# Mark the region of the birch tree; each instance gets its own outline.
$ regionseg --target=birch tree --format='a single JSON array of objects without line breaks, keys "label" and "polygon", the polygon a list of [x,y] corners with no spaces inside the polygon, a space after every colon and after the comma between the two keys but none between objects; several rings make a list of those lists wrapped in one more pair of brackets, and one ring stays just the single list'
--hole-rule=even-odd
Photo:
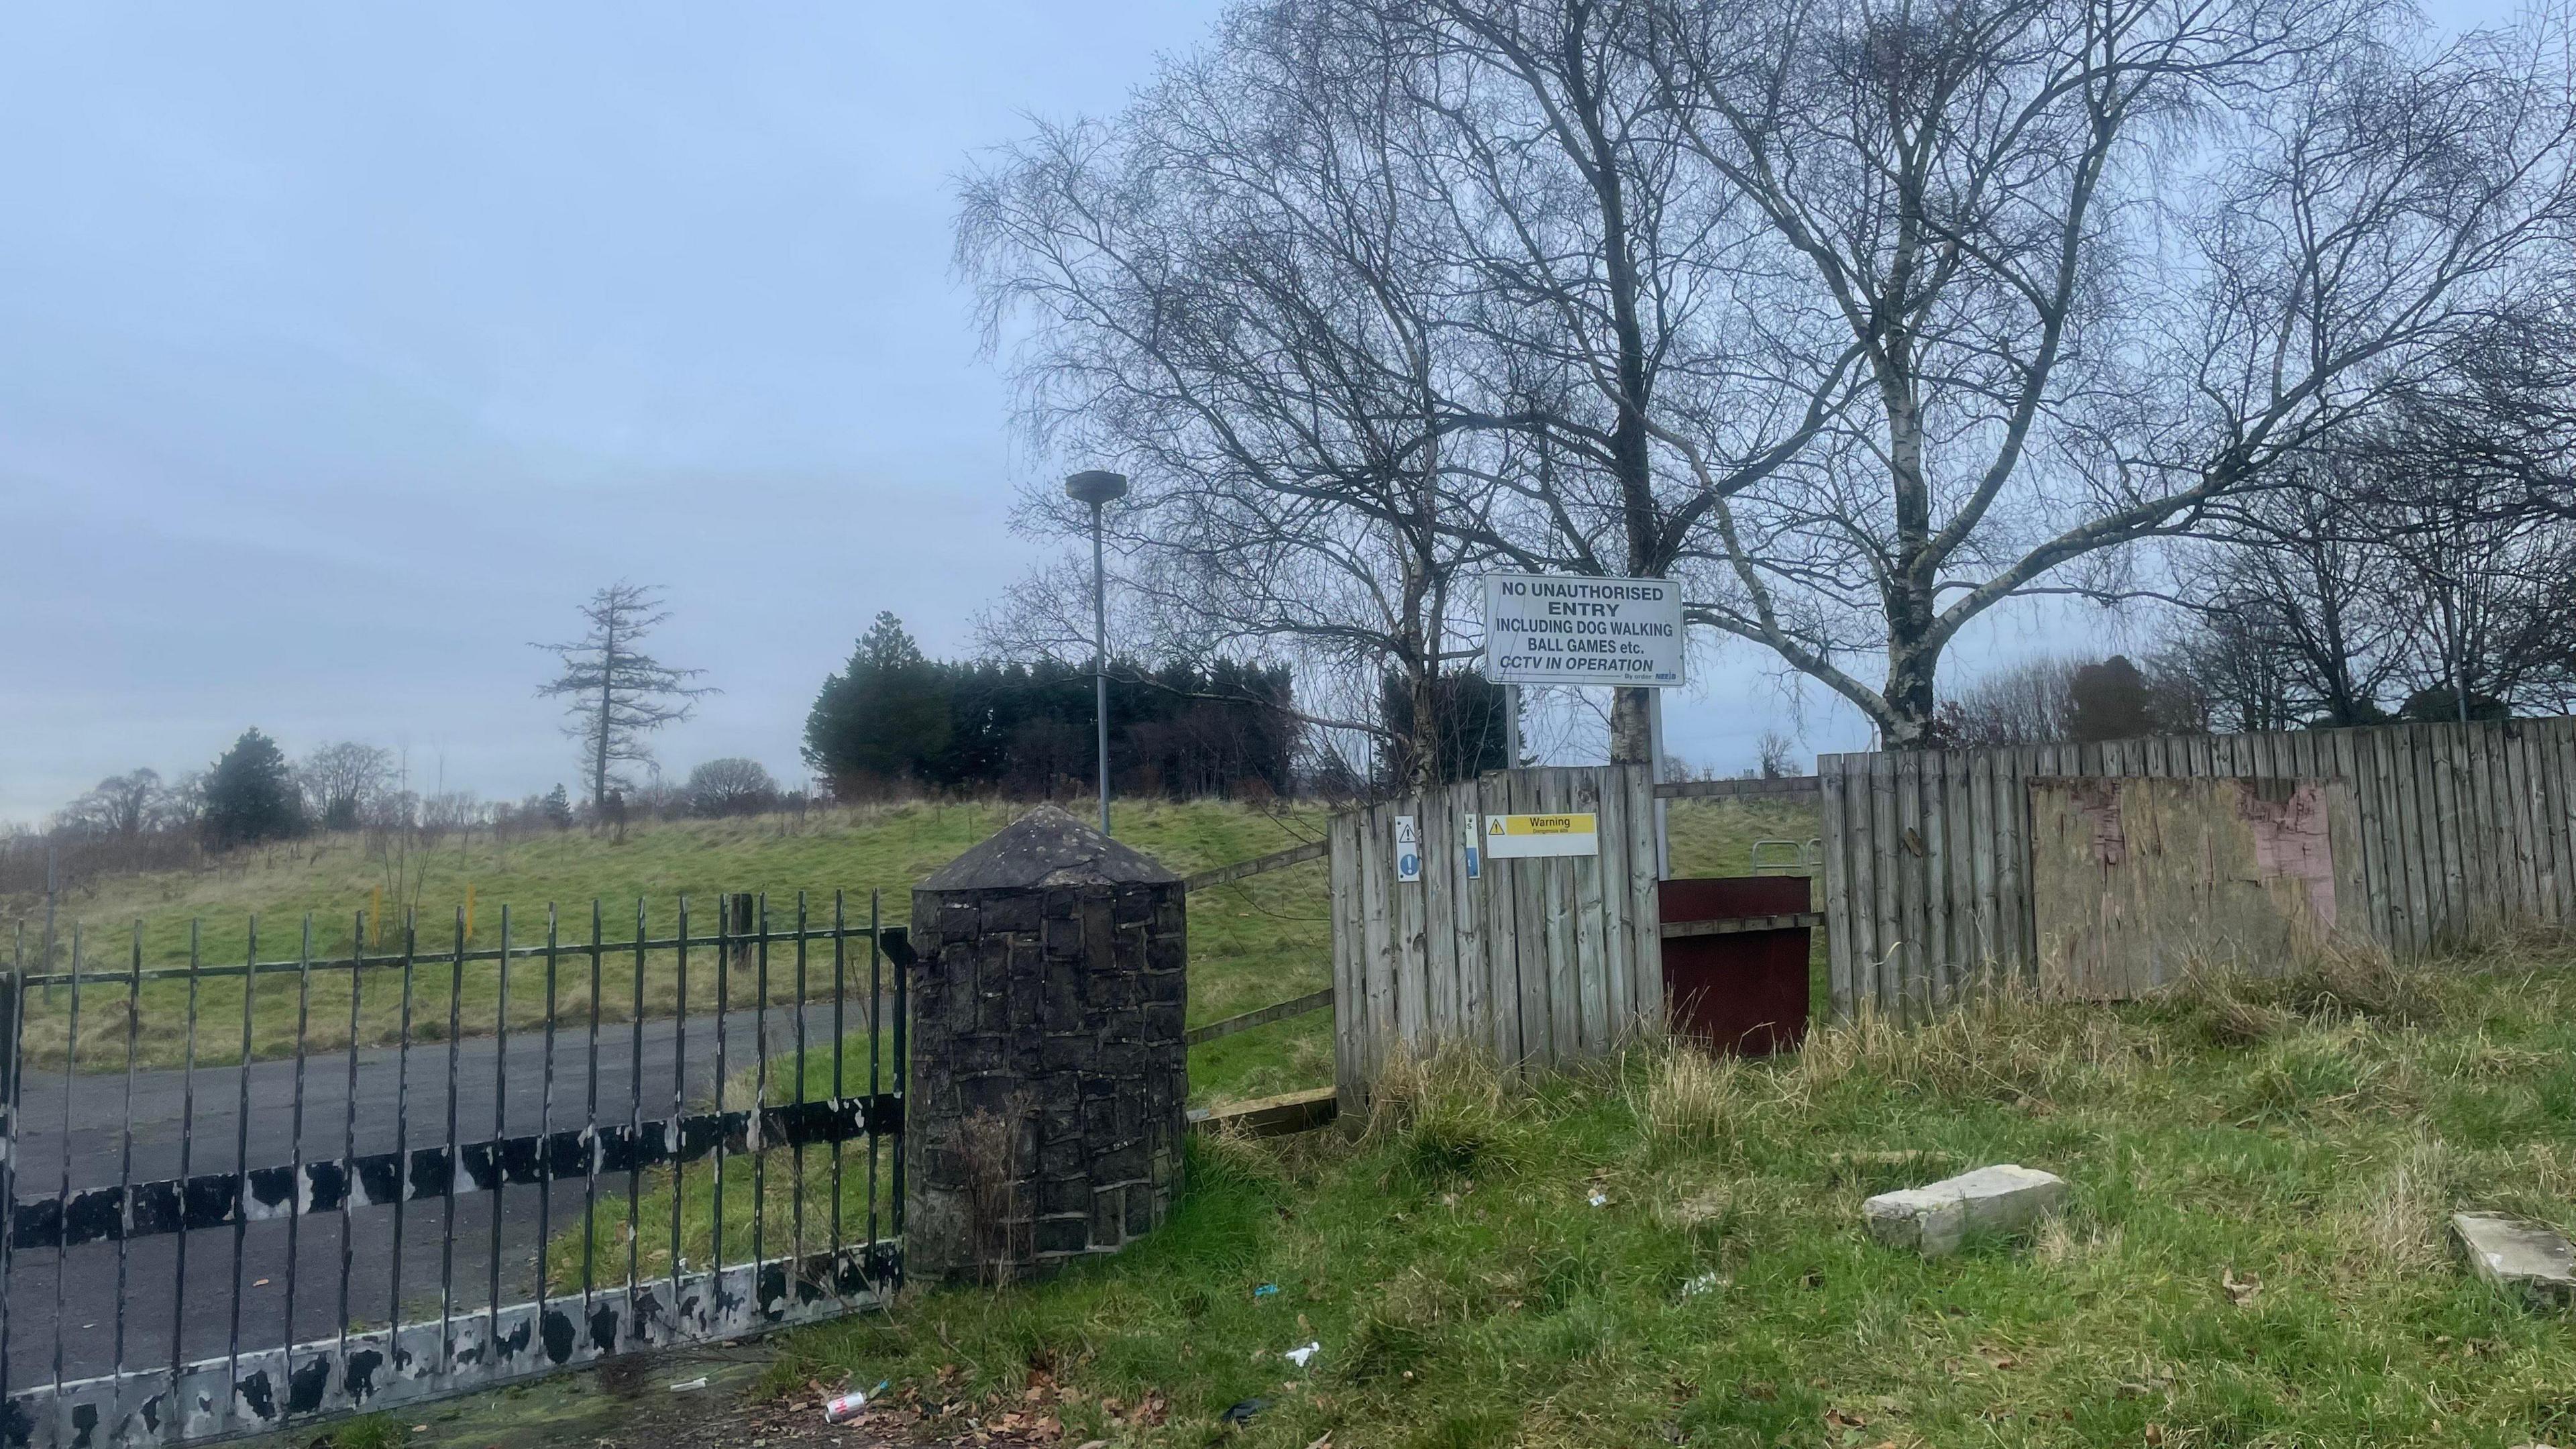
[{"label": "birch tree", "polygon": [[2297,460],[2442,363],[2447,346],[2546,289],[2569,232],[2571,110],[2559,17],[2439,45],[2413,36],[2406,13],[2358,0],[2013,0],[1889,7],[1862,0],[1674,0],[1639,53],[1662,77],[1680,141],[1760,213],[1776,254],[1849,335],[1870,385],[1803,470],[1783,470],[1761,492],[1721,496],[1701,542],[1728,580],[1694,617],[1763,646],[1857,705],[1896,748],[1927,741],[1942,653],[1965,626],[2007,599],[2054,592],[2118,598],[2125,544],[2197,528],[2220,502],[2291,484]]}]

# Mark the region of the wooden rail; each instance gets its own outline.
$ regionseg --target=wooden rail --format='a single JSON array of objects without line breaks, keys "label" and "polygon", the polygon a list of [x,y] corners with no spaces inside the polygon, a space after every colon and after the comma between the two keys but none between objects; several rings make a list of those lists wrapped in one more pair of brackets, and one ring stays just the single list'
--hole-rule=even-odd
[{"label": "wooden rail", "polygon": [[1200,872],[1184,878],[1184,890],[1194,891],[1323,858],[1329,853],[1329,840],[1316,840],[1249,860]]},{"label": "wooden rail", "polygon": [[1654,787],[1655,796],[1666,799],[1695,798],[1791,797],[1819,796],[1821,792],[1820,776],[1706,780],[1663,782]]},{"label": "wooden rail", "polygon": [[1251,1137],[1267,1137],[1309,1131],[1332,1124],[1338,1116],[1338,1090],[1327,1087],[1191,1110],[1186,1115],[1191,1132],[1228,1131]]},{"label": "wooden rail", "polygon": [[1666,940],[1693,937],[1810,928],[1820,925],[1824,918],[1818,911],[1713,920],[1666,922],[1661,925],[1661,937]]},{"label": "wooden rail", "polygon": [[1201,1026],[1185,1033],[1185,1045],[1194,1046],[1277,1021],[1329,1008],[1334,1004],[1334,989],[1327,988],[1247,1013]]}]

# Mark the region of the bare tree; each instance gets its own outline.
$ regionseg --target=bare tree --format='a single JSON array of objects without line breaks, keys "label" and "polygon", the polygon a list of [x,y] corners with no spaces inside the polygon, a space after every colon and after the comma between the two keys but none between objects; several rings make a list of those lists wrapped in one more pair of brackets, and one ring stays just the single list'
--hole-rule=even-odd
[{"label": "bare tree", "polygon": [[2517,487],[2517,481],[2470,466],[2391,480],[2381,501],[2380,524],[2391,545],[2384,550],[2386,586],[2406,623],[2388,663],[2407,688],[2409,713],[2424,717],[2465,719],[2527,703],[2561,710],[2576,689],[2576,547],[2576,523],[2534,510],[2509,506],[2502,495]]},{"label": "bare tree", "polygon": [[692,770],[683,789],[687,807],[696,816],[717,817],[754,812],[768,808],[778,799],[778,788],[769,771],[756,761],[737,756],[703,762]]},{"label": "bare tree", "polygon": [[2382,519],[2365,503],[2359,460],[2348,450],[2337,450],[2308,465],[2318,470],[2309,487],[2259,494],[2226,511],[2227,521],[2214,531],[2217,546],[2197,549],[2176,602],[2198,617],[2222,653],[2262,659],[2258,675],[2241,678],[2235,687],[2252,690],[2250,717],[2343,726],[2372,723],[2387,717],[2381,699],[2400,669],[2405,642],[2414,627],[2395,587],[2397,567]]},{"label": "bare tree", "polygon": [[[1471,647],[1454,631],[1454,579],[1482,553],[1443,527],[1450,512],[1477,509],[1486,472],[1451,442],[1455,372],[1437,315],[1459,285],[1425,235],[1439,224],[1436,198],[1406,184],[1415,114],[1402,104],[1402,63],[1380,34],[1334,35],[1301,25],[1291,9],[1253,6],[1228,18],[1219,47],[1171,65],[1116,122],[1049,127],[999,155],[965,185],[959,225],[959,264],[976,281],[991,336],[1017,331],[1011,362],[1030,431],[1059,455],[1115,459],[1135,475],[1136,491],[1109,519],[1129,565],[1118,592],[1137,641],[1188,658],[1244,649],[1295,656],[1333,700],[1301,712],[1310,724],[1371,733],[1396,754],[1399,776],[1425,784],[1436,760],[1437,678]],[[1057,606],[1077,594],[1053,574],[1024,585],[986,624],[987,640],[1014,653],[1088,654],[1088,630]],[[1021,519],[1038,532],[1074,532],[1088,524],[1050,484],[1028,493]],[[1396,729],[1372,708],[1384,668],[1397,670],[1414,704]]]},{"label": "bare tree", "polygon": [[2302,488],[2260,495],[2221,511],[2220,546],[2202,550],[2177,601],[2203,622],[2187,647],[2233,715],[2271,729],[2290,723],[2349,725],[2385,719],[2394,705],[2417,718],[2461,718],[2509,710],[2562,708],[2576,676],[2576,518],[2555,501],[2570,495],[2567,438],[2568,382],[2556,357],[2482,345],[2459,360],[2434,391],[2409,390],[2338,445],[2320,451]]},{"label": "bare tree", "polygon": [[2075,674],[2082,661],[2057,656],[2027,659],[1977,677],[1942,702],[1937,720],[1943,742],[1956,745],[2011,745],[2056,741],[2067,737]]},{"label": "bare tree", "polygon": [[[1768,647],[1863,709],[1896,748],[1927,740],[1941,654],[1962,627],[2004,599],[2035,592],[2122,597],[2127,543],[2197,527],[2216,504],[2289,483],[2290,464],[2390,393],[2443,367],[2446,346],[2552,288],[2569,228],[2571,105],[2556,13],[2513,33],[2422,43],[2401,13],[2352,0],[2246,0],[2220,5],[2016,0],[1922,11],[1835,0],[1671,0],[1640,52],[1662,76],[1678,141],[1759,211],[1772,240],[1761,266],[1849,337],[1870,385],[1803,469],[1782,469],[1761,490],[1722,497],[1703,542],[1732,585],[1695,616]],[[1859,659],[1884,654],[1883,683],[1863,679]]]},{"label": "bare tree", "polygon": [[66,826],[129,840],[160,824],[168,796],[157,772],[147,767],[107,778],[66,806],[59,822]]},{"label": "bare tree", "polygon": [[[1367,697],[1391,663],[1426,720],[1440,666],[1471,643],[1455,581],[1486,565],[1683,578],[1696,621],[1753,641],[1863,710],[1891,747],[1932,739],[1940,659],[1960,630],[2006,599],[2041,594],[2142,598],[2136,542],[2219,527],[2244,500],[2304,486],[2300,467],[2392,397],[2442,378],[2467,344],[2560,295],[2575,204],[2576,119],[2555,11],[2510,32],[2430,42],[2375,0],[1994,0],[1924,12],[1839,0],[1319,0],[1250,4],[1115,122],[1045,131],[968,185],[959,250],[999,338],[1013,318],[1027,419],[1049,445],[1130,465],[1143,482],[1119,521],[1134,594],[1168,637],[1279,642],[1340,667],[1343,723],[1402,751]],[[1644,755],[1644,695],[1623,691],[1606,721],[1613,759]],[[1023,516],[1061,529],[1075,521],[1041,488]]]},{"label": "bare tree", "polygon": [[[1458,424],[1490,438],[1497,494],[1487,507],[1454,512],[1445,525],[1514,565],[1539,571],[1657,577],[1687,574],[1720,502],[1792,465],[1820,435],[1848,391],[1855,352],[1783,302],[1751,244],[1760,241],[1738,196],[1691,166],[1670,132],[1668,100],[1643,52],[1658,43],[1654,7],[1629,0],[1339,0],[1314,8],[1325,24],[1381,35],[1408,63],[1405,100],[1424,117],[1411,181],[1441,197],[1446,229],[1436,240],[1470,290],[1443,308],[1444,325],[1473,344],[1480,387],[1459,400]],[[1606,726],[1612,760],[1647,759],[1649,690],[1615,690]]]},{"label": "bare tree", "polygon": [[362,822],[367,804],[395,777],[395,760],[390,750],[349,740],[316,747],[296,768],[310,813],[328,829],[351,829]]},{"label": "bare tree", "polygon": [[589,627],[583,638],[567,643],[532,645],[557,657],[562,673],[537,689],[540,696],[566,699],[567,736],[579,740],[591,776],[593,810],[605,811],[611,789],[629,784],[613,767],[651,761],[648,734],[660,727],[690,718],[697,698],[717,691],[688,683],[703,671],[666,666],[640,650],[642,639],[670,617],[655,588],[620,582],[598,590],[580,610]]}]

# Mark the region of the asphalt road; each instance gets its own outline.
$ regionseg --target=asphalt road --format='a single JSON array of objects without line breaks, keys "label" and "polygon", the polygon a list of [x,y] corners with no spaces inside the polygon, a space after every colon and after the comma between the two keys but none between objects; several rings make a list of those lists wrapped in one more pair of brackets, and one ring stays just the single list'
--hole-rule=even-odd
[{"label": "asphalt road", "polygon": [[[290,1163],[300,1136],[304,1161],[446,1144],[460,1142],[672,1115],[676,1098],[694,1112],[711,1104],[720,1077],[740,1077],[757,1062],[762,1036],[773,1060],[795,1052],[796,1013],[772,1007],[760,1032],[750,1010],[725,1017],[721,1074],[716,1017],[601,1026],[594,1051],[587,1021],[559,1024],[550,1053],[542,1031],[424,1044],[315,1057],[252,1066],[28,1078],[21,1087],[16,1194],[21,1202],[99,1186]],[[442,1201],[362,1208],[334,1213],[73,1247],[65,1265],[53,1249],[20,1251],[6,1276],[7,1389],[171,1363],[174,1337],[190,1362],[281,1342],[291,1321],[295,1342],[332,1337],[345,1317],[355,1327],[437,1316],[443,1298],[460,1314],[491,1302],[496,1274],[502,1303],[534,1297],[541,1224],[557,1232],[580,1216],[589,1184],[573,1181],[460,1198],[452,1243]],[[831,1004],[804,1009],[808,1052],[827,1052],[834,1037]],[[623,1235],[601,1240],[595,1281],[624,1283]],[[845,1091],[866,1091],[869,1063],[861,1050],[844,1059]],[[845,1028],[864,1033],[865,1001],[844,1005]],[[601,1198],[623,1197],[622,1173],[595,1183]],[[885,1061],[880,1082],[891,1090],[893,1061]],[[581,1287],[550,1282],[549,1297]]]}]

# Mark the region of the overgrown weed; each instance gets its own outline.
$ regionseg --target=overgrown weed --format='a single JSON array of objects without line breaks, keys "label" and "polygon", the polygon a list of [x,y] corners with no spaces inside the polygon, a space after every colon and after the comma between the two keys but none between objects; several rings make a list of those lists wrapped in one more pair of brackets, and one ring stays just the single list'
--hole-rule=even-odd
[{"label": "overgrown weed", "polygon": [[[892,1325],[840,1324],[797,1339],[831,1374],[941,1387],[970,1416],[1021,1393],[1033,1354],[1085,1397],[1061,1408],[1067,1440],[1175,1449],[1208,1441],[1226,1405],[1259,1396],[1272,1406],[1228,1438],[1239,1449],[1333,1445],[1917,1445],[2516,1444],[2559,1441],[2576,1418],[2576,1340],[2564,1319],[2487,1290],[2453,1261],[2443,1222],[2463,1207],[2576,1216],[2576,1145],[2549,1067],[2576,1057],[2576,961],[2496,958],[2395,976],[2368,965],[2275,981],[2202,978],[2154,1001],[2103,1007],[1998,987],[1914,1028],[1875,1018],[1819,1026],[1797,1058],[1725,1062],[1653,1041],[1592,1072],[1529,1079],[1467,1052],[1398,1061],[1353,1135],[1193,1144],[1191,1192],[1164,1233],[1045,1285],[910,1297]],[[2071,1210],[2029,1233],[1929,1262],[1872,1245],[1856,1223],[1860,1196],[1997,1160],[2049,1168],[2075,1184]],[[1168,1394],[1169,1422],[1149,1428],[1099,1410]],[[1312,1340],[1321,1356],[1299,1371],[1279,1354]]]}]

